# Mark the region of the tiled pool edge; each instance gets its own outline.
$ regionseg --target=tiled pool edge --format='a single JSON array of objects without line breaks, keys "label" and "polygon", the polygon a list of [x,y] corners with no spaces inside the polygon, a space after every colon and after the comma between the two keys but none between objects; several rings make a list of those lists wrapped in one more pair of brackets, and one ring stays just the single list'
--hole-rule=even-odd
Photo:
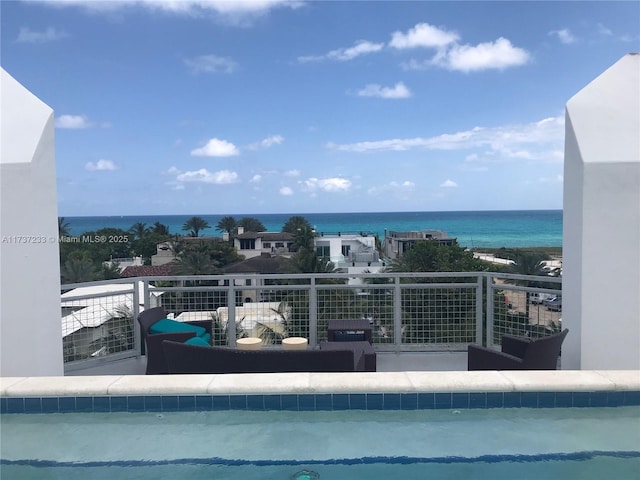
[{"label": "tiled pool edge", "polygon": [[0,413],[106,412],[125,411],[199,411],[239,409],[258,410],[334,410],[357,409],[439,409],[531,407],[535,408],[629,406],[640,405],[640,370],[618,371],[552,371],[450,372],[303,373],[223,375],[51,377],[0,377]]}]

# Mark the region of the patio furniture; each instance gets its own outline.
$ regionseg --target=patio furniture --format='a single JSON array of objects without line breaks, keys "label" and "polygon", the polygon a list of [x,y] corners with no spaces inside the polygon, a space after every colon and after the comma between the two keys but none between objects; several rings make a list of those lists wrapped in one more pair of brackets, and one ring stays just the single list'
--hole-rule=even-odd
[{"label": "patio furniture", "polygon": [[165,340],[162,344],[169,373],[176,374],[192,374],[209,373],[213,374],[242,373],[308,372],[343,372],[362,371],[364,367],[364,356],[355,351],[347,349],[335,351],[318,350],[314,349],[296,350],[286,350],[277,348],[265,348],[258,350],[241,350],[234,348],[190,345],[178,342]]},{"label": "patio furniture", "polygon": [[372,344],[372,327],[368,320],[364,319],[359,319],[357,320],[329,320],[327,328],[328,340],[330,342],[343,342],[366,341]]},{"label": "patio furniture", "polygon": [[556,370],[562,343],[568,332],[568,328],[559,333],[535,339],[506,335],[502,336],[502,350],[498,351],[477,345],[468,345],[468,370]]},{"label": "patio furniture", "polygon": [[155,307],[142,311],[137,318],[141,328],[142,342],[146,348],[146,355],[147,359],[146,374],[166,374],[168,371],[162,346],[162,340],[171,340],[179,342],[189,341],[191,343],[210,345],[212,326],[211,320],[200,321],[180,322],[167,318],[167,313],[163,307]]},{"label": "patio furniture", "polygon": [[364,357],[364,371],[375,372],[377,369],[376,353],[372,345],[367,341],[363,341],[347,342],[340,341],[336,342],[324,342],[320,343],[320,349],[324,351],[334,351],[347,349],[348,350],[353,350]]},{"label": "patio furniture", "polygon": [[236,340],[236,345],[238,349],[245,350],[256,350],[260,349],[263,343],[262,339],[257,337],[247,337],[241,338]]},{"label": "patio furniture", "polygon": [[288,350],[303,350],[307,348],[308,344],[308,340],[303,337],[287,337],[282,340],[282,345],[283,349]]}]

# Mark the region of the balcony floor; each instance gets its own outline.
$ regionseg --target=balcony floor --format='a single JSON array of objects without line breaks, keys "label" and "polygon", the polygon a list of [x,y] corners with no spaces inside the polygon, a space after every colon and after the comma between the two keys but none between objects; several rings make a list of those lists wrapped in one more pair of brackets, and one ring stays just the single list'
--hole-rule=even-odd
[{"label": "balcony floor", "polygon": [[[379,352],[377,356],[377,372],[425,371],[465,371],[467,367],[467,352],[405,352],[401,353]],[[84,369],[66,373],[70,376],[115,375],[144,375],[146,366],[146,357],[140,357],[110,362]]]}]

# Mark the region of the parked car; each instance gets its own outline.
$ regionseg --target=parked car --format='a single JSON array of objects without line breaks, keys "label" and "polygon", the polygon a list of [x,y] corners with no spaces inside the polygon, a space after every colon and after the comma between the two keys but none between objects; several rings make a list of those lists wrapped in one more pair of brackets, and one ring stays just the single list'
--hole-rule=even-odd
[{"label": "parked car", "polygon": [[547,308],[548,310],[555,311],[561,311],[562,309],[562,300],[561,296],[555,296],[551,298],[544,300],[543,303]]},{"label": "parked car", "polygon": [[550,299],[555,296],[553,294],[537,292],[532,292],[529,297],[530,303],[535,304],[543,304],[545,300]]}]

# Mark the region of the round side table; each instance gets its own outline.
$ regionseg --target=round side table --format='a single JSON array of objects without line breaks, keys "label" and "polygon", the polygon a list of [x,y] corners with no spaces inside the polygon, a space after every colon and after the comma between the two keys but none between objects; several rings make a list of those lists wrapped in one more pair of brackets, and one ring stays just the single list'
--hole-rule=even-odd
[{"label": "round side table", "polygon": [[236,344],[238,349],[243,350],[259,350],[262,345],[262,339],[255,337],[249,337],[245,338],[241,338],[236,340]]},{"label": "round side table", "polygon": [[303,350],[307,348],[308,342],[307,338],[299,337],[289,337],[283,339],[282,342],[283,349],[288,350]]}]

